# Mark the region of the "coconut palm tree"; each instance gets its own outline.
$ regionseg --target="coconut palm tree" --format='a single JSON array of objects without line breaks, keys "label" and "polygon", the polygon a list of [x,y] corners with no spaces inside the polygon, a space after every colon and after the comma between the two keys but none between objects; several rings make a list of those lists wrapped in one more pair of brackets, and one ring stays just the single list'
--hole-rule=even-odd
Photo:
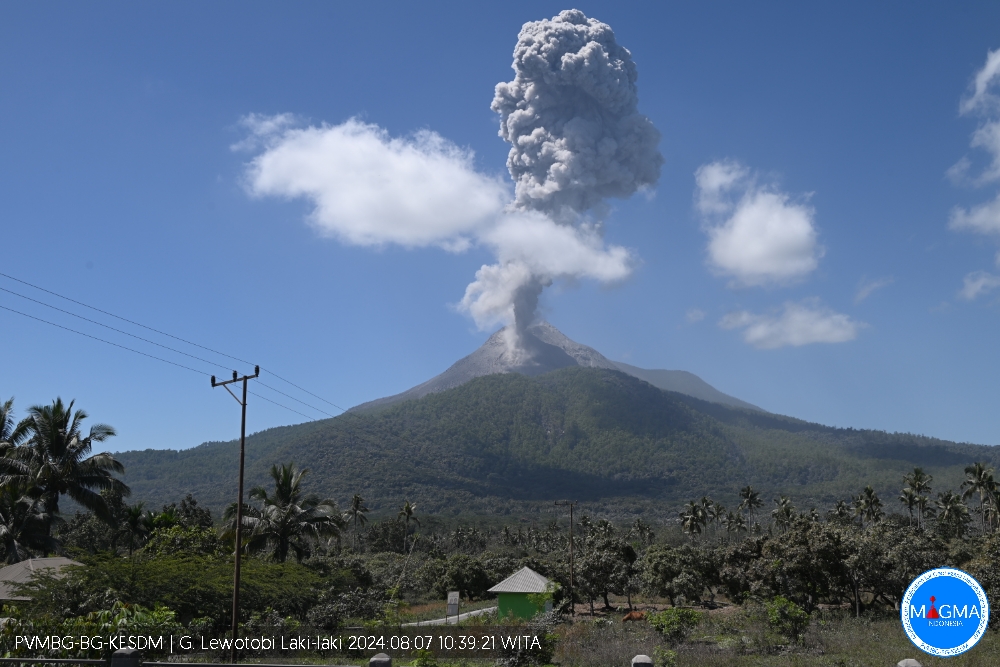
[{"label": "coconut palm tree", "polygon": [[738,538],[740,532],[747,532],[747,525],[743,515],[733,512],[728,512],[725,518],[725,525],[727,530],[727,534],[735,532]]},{"label": "coconut palm tree", "polygon": [[898,498],[903,505],[907,508],[909,515],[909,524],[912,526],[914,518],[914,510],[918,505],[918,496],[911,487],[905,487]]},{"label": "coconut palm tree", "polygon": [[[914,492],[918,497],[917,503],[918,515],[918,525],[923,528],[923,522],[929,499],[929,494],[932,489],[931,484],[933,477],[925,473],[922,468],[916,467],[911,474],[904,475],[903,480],[904,484]],[[921,502],[921,495],[923,498]]]},{"label": "coconut palm tree", "polygon": [[950,491],[939,493],[938,498],[935,502],[938,512],[937,520],[939,525],[944,527],[949,536],[961,537],[965,532],[968,523],[970,519],[968,508],[961,496]]},{"label": "coconut palm tree", "polygon": [[683,511],[679,513],[682,523],[682,530],[690,535],[693,539],[696,534],[701,534],[703,526],[707,526],[708,516],[704,504],[691,501],[685,507]]},{"label": "coconut palm tree", "polygon": [[128,547],[129,555],[132,555],[137,544],[141,544],[142,540],[152,531],[152,514],[145,511],[143,501],[134,505],[126,507],[121,522],[121,529],[128,537]]},{"label": "coconut palm tree", "polygon": [[2,549],[2,559],[9,565],[31,557],[33,552],[50,553],[59,550],[59,541],[50,536],[50,525],[52,518],[41,510],[41,501],[36,498],[31,498],[21,493],[20,489],[12,485],[0,488],[0,549]]},{"label": "coconut palm tree", "polygon": [[404,519],[403,546],[403,551],[406,552],[406,537],[408,534],[409,524],[412,520],[418,526],[420,526],[420,521],[415,517],[416,504],[412,504],[407,500],[405,500],[398,514],[398,518]]},{"label": "coconut palm tree", "polygon": [[741,489],[739,496],[743,499],[738,509],[745,509],[748,513],[748,525],[752,530],[754,523],[754,515],[755,509],[762,506],[763,502],[760,498],[760,494],[752,488],[753,487],[749,485]]},{"label": "coconut palm tree", "polygon": [[835,505],[832,509],[828,511],[828,516],[830,520],[835,520],[839,522],[846,523],[852,521],[852,511],[851,506],[845,500],[841,499]]},{"label": "coconut palm tree", "polygon": [[795,508],[788,496],[781,495],[773,501],[778,506],[772,512],[772,517],[779,529],[783,532],[791,525],[795,517]]},{"label": "coconut palm tree", "polygon": [[974,495],[979,495],[979,512],[981,516],[981,529],[984,535],[986,531],[986,506],[989,500],[996,497],[997,485],[993,477],[994,469],[981,462],[977,462],[965,468],[966,479],[961,486],[964,490],[962,496],[963,500],[967,500]]},{"label": "coconut palm tree", "polygon": [[[274,482],[274,494],[269,493],[263,486],[256,487],[250,491],[250,498],[261,503],[261,508],[244,505],[243,516],[247,550],[253,552],[266,552],[269,557],[278,562],[285,562],[290,550],[300,562],[310,551],[310,543],[323,537],[339,535],[344,523],[334,501],[326,499],[322,500],[316,495],[303,496],[301,488],[302,478],[308,473],[308,469],[296,470],[294,463],[273,465],[270,474]],[[236,502],[226,509],[223,518],[226,523],[222,533],[226,537],[235,536],[236,518]]]},{"label": "coconut palm tree", "polygon": [[112,473],[124,474],[124,468],[109,452],[89,455],[94,444],[102,442],[115,435],[114,428],[104,424],[92,425],[87,436],[82,433],[82,422],[88,415],[82,410],[73,411],[74,402],[65,405],[58,397],[51,405],[30,407],[26,418],[14,430],[15,439],[7,441],[0,450],[0,487],[14,486],[30,497],[41,500],[41,512],[53,517],[58,516],[60,496],[66,495],[104,520],[111,520],[108,506],[100,491],[107,491],[120,497],[128,496],[131,490]]},{"label": "coconut palm tree", "polygon": [[0,452],[20,444],[25,440],[28,434],[27,419],[16,424],[13,414],[13,403],[14,399],[12,397],[0,405]]},{"label": "coconut palm tree", "polygon": [[359,526],[367,523],[366,513],[370,510],[364,505],[364,500],[360,494],[354,494],[349,507],[344,513],[343,518],[348,521],[353,521],[355,529],[356,549],[358,548],[360,543]]}]

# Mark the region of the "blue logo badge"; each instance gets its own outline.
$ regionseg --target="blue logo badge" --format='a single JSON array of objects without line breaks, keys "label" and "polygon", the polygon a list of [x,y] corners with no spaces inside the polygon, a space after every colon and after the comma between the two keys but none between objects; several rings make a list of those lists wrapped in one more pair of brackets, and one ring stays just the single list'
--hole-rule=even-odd
[{"label": "blue logo badge", "polygon": [[903,627],[908,637],[918,648],[934,656],[945,657],[958,655],[968,650],[977,643],[986,632],[989,616],[989,607],[986,593],[975,579],[963,571],[949,568],[938,568],[922,574],[911,583],[902,600],[901,615]]}]

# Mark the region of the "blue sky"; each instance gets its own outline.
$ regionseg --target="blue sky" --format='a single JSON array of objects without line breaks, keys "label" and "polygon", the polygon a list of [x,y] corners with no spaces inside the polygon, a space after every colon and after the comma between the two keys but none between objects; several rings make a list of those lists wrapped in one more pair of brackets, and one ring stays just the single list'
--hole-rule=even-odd
[{"label": "blue sky", "polygon": [[[998,83],[987,57],[1000,47],[1000,7],[994,4],[636,3],[318,3],[6,4],[0,9],[0,219],[4,274],[257,364],[342,407],[402,391],[438,373],[482,343],[500,322],[461,306],[466,286],[507,251],[491,230],[448,235],[435,228],[513,192],[505,164],[509,147],[497,134],[499,118],[490,108],[496,84],[513,79],[512,54],[522,25],[573,7],[609,25],[638,67],[638,109],[658,129],[664,162],[656,185],[625,199],[608,199],[598,253],[627,252],[626,276],[587,267],[559,275],[541,296],[541,314],[573,339],[639,367],[691,370],[721,390],[770,410],[826,424],[911,432],[987,444],[1000,443],[997,421],[1000,209],[997,205]],[[238,436],[238,406],[201,376],[0,309],[0,398],[14,395],[20,409],[62,395],[119,430],[111,449],[182,448]],[[264,185],[253,166],[304,133],[342,130],[351,119],[377,140],[427,158],[427,136],[444,142],[436,153],[472,185],[443,190],[441,201],[400,190],[391,200],[443,206],[412,223],[430,234],[413,243],[407,218],[391,233],[361,238],[368,210],[325,218],[314,209],[324,192],[289,197],[304,185],[286,170]],[[219,363],[209,366],[0,291],[1,305],[219,375],[250,369],[0,277],[0,286]],[[249,431],[303,420],[300,416],[251,396]],[[334,407],[265,375],[266,383],[336,415]],[[260,387],[259,393],[315,417],[322,414]]]}]

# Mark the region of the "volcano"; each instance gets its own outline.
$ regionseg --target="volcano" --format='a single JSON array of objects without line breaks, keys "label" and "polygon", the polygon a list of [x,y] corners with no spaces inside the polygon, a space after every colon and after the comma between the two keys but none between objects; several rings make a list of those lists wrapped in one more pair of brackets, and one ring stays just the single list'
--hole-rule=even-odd
[{"label": "volcano", "polygon": [[477,350],[456,362],[442,373],[401,393],[364,403],[350,409],[355,412],[363,412],[415,399],[461,386],[473,379],[489,375],[512,373],[534,376],[569,367],[596,368],[619,371],[640,379],[660,389],[676,392],[713,403],[764,412],[761,408],[721,392],[694,374],[686,371],[641,368],[610,360],[595,349],[572,340],[548,322],[540,321],[528,327],[522,335],[516,348],[509,343],[512,333],[508,326],[498,330]]}]

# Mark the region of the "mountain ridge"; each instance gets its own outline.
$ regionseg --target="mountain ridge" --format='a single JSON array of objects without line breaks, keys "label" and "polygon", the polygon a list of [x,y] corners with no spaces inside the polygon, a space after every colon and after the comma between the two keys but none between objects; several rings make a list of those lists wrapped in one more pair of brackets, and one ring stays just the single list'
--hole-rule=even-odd
[{"label": "mountain ridge", "polygon": [[508,326],[498,330],[479,348],[456,362],[442,373],[401,393],[369,401],[353,407],[349,411],[361,412],[381,408],[460,386],[477,377],[514,372],[529,376],[533,376],[572,366],[622,371],[647,382],[660,389],[681,393],[704,400],[763,412],[761,408],[719,391],[693,373],[658,369],[645,369],[610,360],[595,349],[572,340],[547,321],[539,321],[526,328],[520,335],[516,347],[511,340],[512,331]]}]

